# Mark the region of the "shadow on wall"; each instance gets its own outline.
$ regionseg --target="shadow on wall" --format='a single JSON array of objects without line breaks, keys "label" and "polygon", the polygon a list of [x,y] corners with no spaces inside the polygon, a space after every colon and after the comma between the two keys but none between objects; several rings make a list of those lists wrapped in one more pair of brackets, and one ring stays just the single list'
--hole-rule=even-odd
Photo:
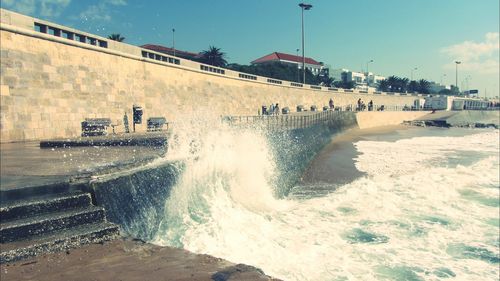
[{"label": "shadow on wall", "polygon": [[180,176],[185,165],[180,162],[173,162],[121,176],[106,181],[90,183],[94,194],[96,203],[105,208],[108,220],[112,222],[120,225],[124,234],[147,241],[152,239],[164,215],[165,202]]},{"label": "shadow on wall", "polygon": [[311,127],[279,132],[274,132],[267,134],[273,149],[274,156],[279,173],[274,184],[276,188],[275,195],[279,198],[286,197],[291,189],[298,181],[317,153],[326,145],[331,142],[333,136],[342,131],[357,126],[356,116],[354,112],[344,112],[335,118],[324,123],[315,125]]}]

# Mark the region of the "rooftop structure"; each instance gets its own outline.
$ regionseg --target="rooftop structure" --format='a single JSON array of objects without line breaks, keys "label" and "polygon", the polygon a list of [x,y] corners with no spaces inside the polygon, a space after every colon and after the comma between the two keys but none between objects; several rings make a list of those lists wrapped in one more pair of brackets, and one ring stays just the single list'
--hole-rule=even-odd
[{"label": "rooftop structure", "polygon": [[[270,54],[257,59],[251,62],[251,64],[263,64],[270,63],[279,62],[292,65],[296,65],[300,70],[302,67],[303,58],[300,56],[277,52],[274,52]],[[322,63],[308,57],[305,57],[305,68],[310,70],[314,75],[320,74],[321,70],[325,68]]]},{"label": "rooftop structure", "polygon": [[146,49],[147,49],[166,54],[170,55],[174,55],[178,57],[189,59],[194,59],[200,57],[200,54],[176,49],[159,45],[153,44],[146,44],[139,47]]}]

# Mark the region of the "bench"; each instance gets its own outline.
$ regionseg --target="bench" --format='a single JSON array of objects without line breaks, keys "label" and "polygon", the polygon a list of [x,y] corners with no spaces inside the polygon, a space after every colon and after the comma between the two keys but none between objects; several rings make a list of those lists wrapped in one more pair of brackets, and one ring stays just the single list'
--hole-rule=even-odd
[{"label": "bench", "polygon": [[168,130],[168,122],[167,122],[165,117],[152,117],[147,119],[147,130],[150,131],[160,131],[163,129],[163,125],[167,124],[166,125]]},{"label": "bench", "polygon": [[95,136],[106,135],[107,133],[107,129],[111,124],[111,119],[109,118],[87,118],[81,123],[82,127],[82,136],[86,137],[87,136]]}]

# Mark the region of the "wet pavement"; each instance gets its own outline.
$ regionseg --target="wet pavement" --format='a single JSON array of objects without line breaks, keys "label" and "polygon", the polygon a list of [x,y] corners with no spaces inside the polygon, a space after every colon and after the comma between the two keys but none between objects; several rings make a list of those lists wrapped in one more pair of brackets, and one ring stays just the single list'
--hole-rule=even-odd
[{"label": "wet pavement", "polygon": [[162,147],[134,146],[88,146],[64,148],[40,148],[39,142],[24,142],[20,143],[0,143],[0,191],[4,191],[19,188],[65,182],[72,180],[70,179],[104,171],[115,167],[148,161],[160,157],[165,154],[166,148]]}]

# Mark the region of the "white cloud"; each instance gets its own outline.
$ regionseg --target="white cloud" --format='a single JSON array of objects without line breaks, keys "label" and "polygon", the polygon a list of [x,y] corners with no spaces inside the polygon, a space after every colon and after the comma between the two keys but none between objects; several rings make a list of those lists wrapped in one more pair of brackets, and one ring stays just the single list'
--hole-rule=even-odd
[{"label": "white cloud", "polygon": [[33,16],[39,13],[42,17],[46,17],[50,18],[59,16],[66,7],[70,4],[71,0],[16,0],[2,0],[2,7],[8,8],[20,13]]},{"label": "white cloud", "polygon": [[500,37],[498,32],[486,33],[484,42],[465,41],[461,43],[449,46],[441,49],[441,52],[448,56],[450,59],[450,63],[444,66],[448,69],[454,68],[454,61],[462,61],[460,68],[464,70],[468,70],[483,73],[498,73],[500,65],[499,64],[499,39]]},{"label": "white cloud", "polygon": [[109,7],[112,6],[122,6],[127,5],[126,0],[107,0],[99,3],[99,4],[90,6],[85,10],[79,14],[80,19],[86,20],[101,21],[111,21],[111,13]]},{"label": "white cloud", "polygon": [[90,6],[85,10],[79,14],[79,17],[84,20],[108,21],[111,20],[111,15],[110,17],[109,11],[104,3],[101,3],[97,5],[92,5]]},{"label": "white cloud", "polygon": [[42,0],[40,1],[41,9],[40,13],[42,16],[51,17],[55,17],[59,16],[66,7],[70,4],[71,0]]},{"label": "white cloud", "polygon": [[19,0],[15,1],[11,0],[3,0],[2,3],[2,8],[6,8],[11,9],[22,14],[31,15],[33,15],[36,9],[35,1],[33,0]]},{"label": "white cloud", "polygon": [[107,0],[106,2],[112,5],[119,6],[127,5],[126,1],[124,0]]}]

